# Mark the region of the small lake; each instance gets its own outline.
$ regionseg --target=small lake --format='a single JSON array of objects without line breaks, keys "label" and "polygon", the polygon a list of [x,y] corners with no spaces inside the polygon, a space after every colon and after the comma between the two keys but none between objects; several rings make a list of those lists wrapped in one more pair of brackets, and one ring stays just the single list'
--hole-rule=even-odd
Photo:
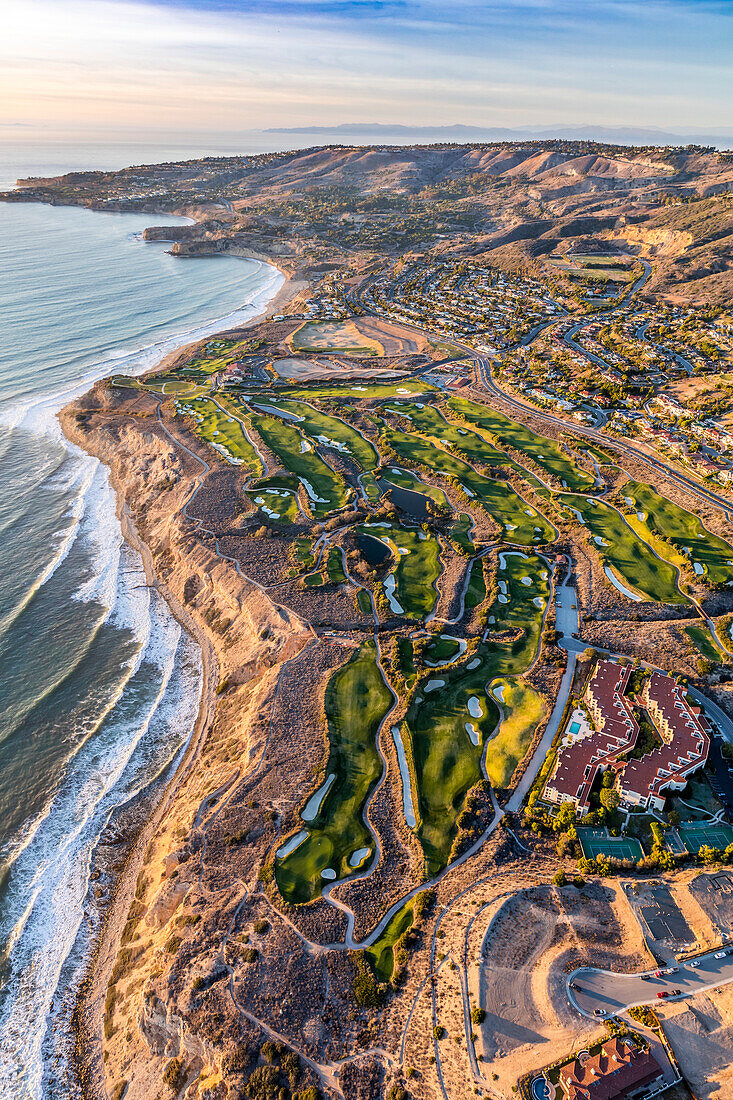
[{"label": "small lake", "polygon": [[359,549],[368,563],[372,568],[376,568],[386,563],[391,557],[391,552],[389,547],[379,539],[367,534],[360,533],[357,537],[357,541]]},{"label": "small lake", "polygon": [[395,506],[422,521],[428,517],[428,498],[425,494],[398,486],[384,479],[378,479],[379,488],[384,492],[389,492]]}]

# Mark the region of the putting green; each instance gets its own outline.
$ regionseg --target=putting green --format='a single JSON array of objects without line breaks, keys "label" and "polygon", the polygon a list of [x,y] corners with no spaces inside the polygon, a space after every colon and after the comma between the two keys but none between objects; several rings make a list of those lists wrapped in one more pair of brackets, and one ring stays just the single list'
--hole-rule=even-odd
[{"label": "putting green", "polygon": [[[325,882],[343,878],[363,867],[374,852],[374,841],[362,817],[369,793],[380,775],[382,767],[376,744],[377,730],[393,705],[393,697],[385,684],[377,664],[374,642],[363,643],[347,663],[332,675],[325,694],[325,708],[328,725],[329,751],[322,799],[315,791],[303,811],[302,830],[308,833],[293,850],[276,859],[276,880],[283,898],[294,904],[307,902],[320,895]],[[279,846],[278,852],[288,847],[288,842]]]}]

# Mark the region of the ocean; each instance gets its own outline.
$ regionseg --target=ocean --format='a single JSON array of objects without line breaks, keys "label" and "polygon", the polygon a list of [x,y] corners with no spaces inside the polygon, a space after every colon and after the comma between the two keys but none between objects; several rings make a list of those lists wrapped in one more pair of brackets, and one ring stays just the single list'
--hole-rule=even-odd
[{"label": "ocean", "polygon": [[[146,583],[139,558],[122,539],[106,468],[63,440],[55,413],[96,379],[112,373],[142,373],[175,347],[257,314],[282,284],[281,274],[267,264],[226,257],[184,259],[168,256],[165,243],[143,243],[140,232],[149,224],[176,223],[175,217],[108,214],[34,204],[0,204],[0,603],[0,1100],[72,1100],[65,1065],[65,1023],[89,938],[84,909],[91,852],[110,815],[157,776],[182,752],[194,726],[201,688],[201,654]],[[164,159],[173,151],[156,149],[137,159],[129,149],[71,150],[0,149],[0,185],[9,186],[18,176]]]}]

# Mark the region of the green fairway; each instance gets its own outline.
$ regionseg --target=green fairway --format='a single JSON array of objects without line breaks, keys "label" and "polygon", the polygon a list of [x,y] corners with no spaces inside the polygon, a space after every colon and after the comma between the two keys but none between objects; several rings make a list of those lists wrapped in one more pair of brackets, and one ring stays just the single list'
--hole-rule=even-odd
[{"label": "green fairway", "polygon": [[640,539],[617,511],[601,501],[595,500],[572,494],[561,494],[558,498],[561,502],[580,513],[591,534],[593,544],[604,561],[618,574],[625,585],[651,600],[667,603],[682,603],[686,601],[676,585],[676,571],[668,562],[657,557],[650,548]]},{"label": "green fairway", "polygon": [[394,702],[377,666],[374,642],[363,643],[349,661],[333,674],[326,690],[325,707],[328,724],[329,751],[326,769],[325,793],[321,800],[315,791],[303,811],[303,829],[308,834],[296,848],[276,861],[276,880],[283,898],[294,904],[308,902],[319,895],[324,883],[345,877],[363,867],[374,852],[374,841],[361,816],[369,793],[381,772],[382,765],[376,746],[376,734]]},{"label": "green fairway", "polygon": [[277,521],[291,523],[295,521],[298,515],[297,498],[298,483],[296,478],[289,479],[273,477],[261,480],[249,489],[248,496],[253,503],[264,512],[267,517]]},{"label": "green fairway", "polygon": [[541,697],[527,685],[514,681],[501,679],[492,683],[491,692],[500,693],[504,714],[497,732],[488,745],[485,763],[488,778],[496,789],[507,788],[517,766],[524,756],[535,732],[545,713],[545,705]]},{"label": "green fairway", "polygon": [[381,935],[372,946],[366,949],[366,953],[378,981],[386,983],[391,979],[394,969],[394,949],[399,938],[414,924],[414,902],[410,901],[393,916],[386,926]]},{"label": "green fairway", "polygon": [[542,468],[552,474],[572,490],[583,490],[593,486],[595,479],[577,466],[558,444],[505,417],[491,408],[457,397],[451,397],[448,403],[450,409],[461,415],[471,424],[475,424],[487,431],[503,445],[507,445],[529,456]]},{"label": "green fairway", "polygon": [[730,584],[733,580],[733,546],[706,530],[697,517],[655,492],[649,485],[631,481],[622,487],[621,493],[639,513],[644,513],[644,521],[652,532],[668,540],[681,555],[687,559],[694,571],[714,585]]},{"label": "green fairway", "polygon": [[505,453],[474,432],[466,429],[446,419],[442,412],[430,404],[423,404],[412,401],[391,401],[384,403],[383,408],[389,412],[396,413],[410,421],[416,431],[428,437],[433,442],[439,442],[445,447],[471,462],[486,465],[514,465]]},{"label": "green fairway", "polygon": [[384,434],[384,442],[390,444],[403,457],[457,482],[471,498],[475,498],[493,517],[502,526],[504,537],[511,541],[526,545],[554,540],[554,533],[547,521],[522,499],[511,486],[501,480],[488,478],[475,472],[468,464],[418,436],[394,431]]},{"label": "green fairway", "polygon": [[271,416],[253,413],[253,420],[259,433],[266,444],[280,459],[285,467],[298,477],[302,483],[310,501],[315,515],[322,516],[343,506],[349,498],[349,490],[342,478],[337,474],[313,451],[312,447],[291,424]]},{"label": "green fairway", "polygon": [[373,471],[378,464],[378,456],[372,444],[356,430],[338,417],[316,410],[303,401],[268,396],[266,403],[298,417],[298,426],[301,431],[325,447],[343,454],[353,459],[363,471]]},{"label": "green fairway", "polygon": [[193,422],[195,433],[210,446],[215,449],[233,464],[245,466],[253,472],[258,474],[262,472],[262,464],[254,448],[246,437],[241,423],[225,409],[206,397],[179,398],[175,403],[179,412]]},{"label": "green fairway", "polygon": [[432,611],[437,599],[435,584],[441,572],[438,543],[434,536],[417,527],[406,527],[390,521],[363,524],[356,529],[358,533],[370,536],[388,546],[395,562],[395,566],[385,580],[384,587],[390,610],[394,613],[421,619]]},{"label": "green fairway", "polygon": [[685,630],[691,640],[702,656],[717,663],[720,662],[722,656],[724,656],[715,644],[711,632],[707,626],[701,626],[692,625],[686,627]]},{"label": "green fairway", "polygon": [[[514,677],[529,667],[538,649],[543,614],[550,594],[546,563],[536,556],[510,552],[500,554],[498,595],[489,612],[489,636],[472,657],[454,665],[424,673],[403,725],[403,742],[410,747],[415,767],[420,821],[418,833],[424,849],[430,874],[434,874],[448,863],[459,816],[468,790],[483,778],[481,762],[484,746],[499,722],[498,700],[486,691],[486,682]],[[521,690],[505,701],[505,735],[495,743],[489,740],[487,756],[497,780],[511,773],[531,740],[534,701]]]},{"label": "green fairway", "polygon": [[306,401],[317,401],[321,397],[342,398],[351,402],[399,396],[416,396],[435,392],[435,387],[425,382],[411,380],[392,383],[362,383],[357,381],[326,385],[319,383],[311,385],[286,386],[278,387],[277,394],[286,397]]}]

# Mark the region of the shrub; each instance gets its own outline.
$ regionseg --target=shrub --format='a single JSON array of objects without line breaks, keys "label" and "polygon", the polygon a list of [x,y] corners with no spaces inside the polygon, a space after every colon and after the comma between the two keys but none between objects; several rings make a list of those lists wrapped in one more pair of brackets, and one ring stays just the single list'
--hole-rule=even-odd
[{"label": "shrub", "polygon": [[471,1022],[477,1025],[483,1023],[486,1017],[486,1013],[484,1009],[477,1006],[474,1006],[471,1011]]},{"label": "shrub", "polygon": [[180,936],[176,935],[172,935],[166,942],[165,947],[166,953],[175,954],[178,950],[182,941]]},{"label": "shrub", "polygon": [[179,1092],[185,1082],[185,1071],[183,1059],[177,1056],[169,1061],[163,1073],[163,1081],[173,1092]]},{"label": "shrub", "polygon": [[553,878],[553,882],[555,886],[560,887],[564,887],[567,883],[567,878],[565,872],[562,870],[558,870],[555,874]]},{"label": "shrub", "polygon": [[127,1080],[124,1079],[117,1082],[114,1087],[111,1096],[111,1100],[123,1100],[128,1084]]},{"label": "shrub", "polygon": [[363,1007],[377,1007],[383,1002],[384,992],[360,952],[353,957],[357,972],[352,984],[352,991],[357,1004]]},{"label": "shrub", "polygon": [[242,948],[241,955],[242,960],[246,962],[255,962],[259,956],[259,951],[253,947]]},{"label": "shrub", "polygon": [[585,878],[581,875],[576,875],[573,880],[573,884],[576,888],[580,889],[585,886]]},{"label": "shrub", "polygon": [[433,1035],[434,1039],[439,1041],[446,1037],[446,1029],[440,1025],[436,1025],[433,1030]]},{"label": "shrub", "polygon": [[253,926],[256,933],[264,935],[270,930],[270,926],[269,922],[265,919],[259,919],[255,921]]}]

